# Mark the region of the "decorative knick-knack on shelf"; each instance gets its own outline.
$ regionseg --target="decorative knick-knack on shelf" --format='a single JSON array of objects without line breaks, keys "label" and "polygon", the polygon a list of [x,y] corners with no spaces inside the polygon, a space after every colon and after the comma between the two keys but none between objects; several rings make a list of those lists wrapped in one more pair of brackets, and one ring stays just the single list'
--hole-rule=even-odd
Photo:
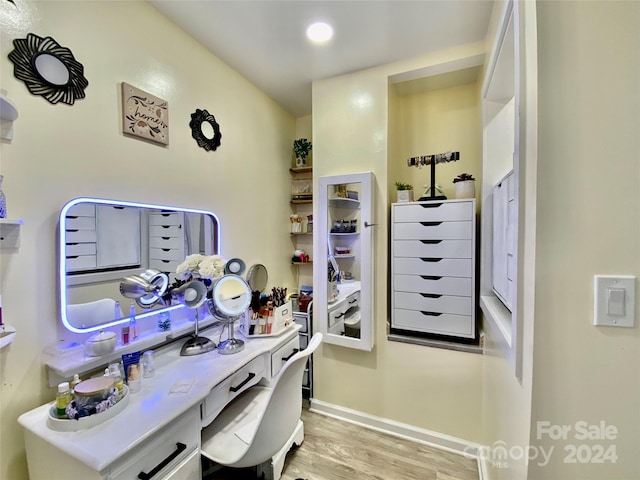
[{"label": "decorative knick-knack on shelf", "polygon": [[453,180],[456,199],[462,199],[475,198],[475,180],[471,174],[464,173],[459,175]]},{"label": "decorative knick-knack on shelf", "polygon": [[2,187],[3,180],[3,176],[1,174],[0,177],[0,218],[7,218],[6,202],[6,198]]},{"label": "decorative knick-knack on shelf", "polygon": [[307,158],[312,148],[312,144],[305,138],[304,138],[294,140],[293,145],[294,153],[296,157],[296,167],[307,167]]},{"label": "decorative knick-knack on shelf", "polygon": [[404,202],[411,202],[414,200],[413,191],[413,185],[401,182],[396,182],[397,196],[397,202],[401,203]]}]

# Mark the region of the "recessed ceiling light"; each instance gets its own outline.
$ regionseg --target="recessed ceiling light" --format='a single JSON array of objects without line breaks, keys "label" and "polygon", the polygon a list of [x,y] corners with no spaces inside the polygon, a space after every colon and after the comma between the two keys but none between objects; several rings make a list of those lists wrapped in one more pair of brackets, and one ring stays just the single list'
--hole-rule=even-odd
[{"label": "recessed ceiling light", "polygon": [[322,22],[317,22],[310,25],[309,26],[306,31],[307,36],[312,42],[317,43],[324,43],[331,39],[333,35],[333,28],[329,24]]}]

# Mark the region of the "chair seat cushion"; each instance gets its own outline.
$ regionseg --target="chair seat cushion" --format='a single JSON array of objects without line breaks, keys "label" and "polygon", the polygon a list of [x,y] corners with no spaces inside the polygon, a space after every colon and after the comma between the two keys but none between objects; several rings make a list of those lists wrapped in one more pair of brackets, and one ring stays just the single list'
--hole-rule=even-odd
[{"label": "chair seat cushion", "polygon": [[230,466],[240,460],[248,450],[254,438],[260,423],[260,418],[269,400],[272,389],[267,387],[254,386],[238,397],[225,408],[211,424],[202,430],[201,454],[217,463]]}]

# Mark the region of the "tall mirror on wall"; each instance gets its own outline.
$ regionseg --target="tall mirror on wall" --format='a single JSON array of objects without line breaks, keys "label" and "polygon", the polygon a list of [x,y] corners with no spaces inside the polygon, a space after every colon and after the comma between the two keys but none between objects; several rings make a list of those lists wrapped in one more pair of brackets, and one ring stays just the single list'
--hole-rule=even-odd
[{"label": "tall mirror on wall", "polygon": [[319,200],[317,210],[317,227],[314,250],[323,261],[315,261],[314,266],[314,277],[318,282],[314,287],[316,316],[324,342],[371,352],[374,343],[372,298],[373,278],[373,229],[375,225],[373,218],[373,172],[319,177]]},{"label": "tall mirror on wall", "polygon": [[[161,290],[175,279],[176,268],[188,255],[196,253],[210,255],[219,253],[220,231],[218,219],[212,212],[178,207],[91,198],[77,198],[64,205],[59,216],[59,291],[61,321],[70,332],[83,333],[95,331],[129,321],[129,306],[131,299],[122,295],[119,284],[124,277],[136,275],[146,279]],[[161,302],[145,302],[145,296],[135,300],[138,319],[165,309],[183,308],[183,304],[167,307]]]}]

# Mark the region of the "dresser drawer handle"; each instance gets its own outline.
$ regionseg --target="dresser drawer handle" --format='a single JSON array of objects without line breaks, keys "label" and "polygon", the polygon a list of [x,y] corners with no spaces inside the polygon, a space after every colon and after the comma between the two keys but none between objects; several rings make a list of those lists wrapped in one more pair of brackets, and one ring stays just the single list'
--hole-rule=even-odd
[{"label": "dresser drawer handle", "polygon": [[422,208],[437,208],[443,205],[442,203],[438,203],[430,202],[428,203],[421,203]]},{"label": "dresser drawer handle", "polygon": [[420,293],[421,296],[427,298],[439,298],[443,296],[440,294],[436,294]]},{"label": "dresser drawer handle", "polygon": [[420,240],[421,243],[426,244],[438,244],[442,243],[442,240]]},{"label": "dresser drawer handle", "polygon": [[348,302],[351,305],[358,302],[358,299],[354,299]]},{"label": "dresser drawer handle", "polygon": [[299,349],[295,348],[290,355],[286,357],[282,357],[282,361],[286,362],[287,361],[291,358],[297,353],[299,352]]},{"label": "dresser drawer handle", "polygon": [[235,392],[239,391],[239,390],[256,376],[256,374],[252,372],[250,372],[245,380],[238,385],[234,387],[230,387],[230,391],[235,393]]},{"label": "dresser drawer handle", "polygon": [[441,314],[443,313],[439,312],[421,311],[422,314],[426,316],[438,316],[443,315]]},{"label": "dresser drawer handle", "polygon": [[443,258],[429,258],[421,257],[420,260],[424,262],[434,263],[439,262],[443,260]]},{"label": "dresser drawer handle", "polygon": [[420,277],[423,279],[427,280],[431,280],[438,281],[443,278],[441,277],[443,276],[435,276],[421,275]]},{"label": "dresser drawer handle", "polygon": [[438,226],[442,224],[444,222],[420,222],[421,225],[426,226]]},{"label": "dresser drawer handle", "polygon": [[148,473],[142,471],[138,474],[138,478],[142,480],[149,480],[168,465],[172,461],[177,457],[187,448],[186,444],[180,442],[176,442],[176,449],[168,456]]},{"label": "dresser drawer handle", "polygon": [[171,237],[159,237],[162,238],[164,240],[170,240]]}]

